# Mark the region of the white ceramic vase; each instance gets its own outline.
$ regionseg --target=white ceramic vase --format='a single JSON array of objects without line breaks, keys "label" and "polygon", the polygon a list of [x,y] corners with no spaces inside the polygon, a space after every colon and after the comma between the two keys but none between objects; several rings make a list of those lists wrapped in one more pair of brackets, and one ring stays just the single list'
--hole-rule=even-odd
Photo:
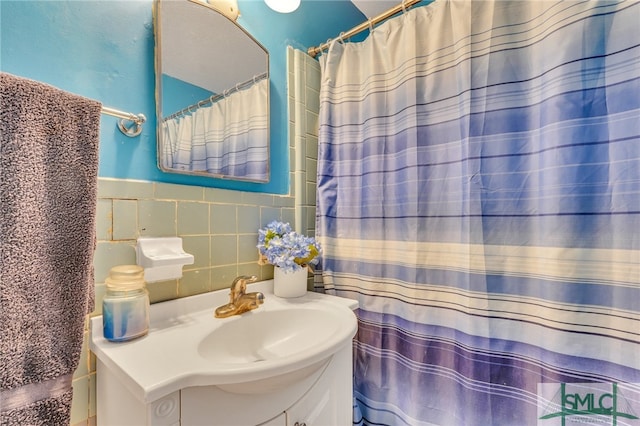
[{"label": "white ceramic vase", "polygon": [[307,286],[308,268],[303,268],[300,270],[292,272],[285,272],[279,267],[274,267],[274,292],[275,296],[286,298],[292,298],[304,296],[307,291]]}]

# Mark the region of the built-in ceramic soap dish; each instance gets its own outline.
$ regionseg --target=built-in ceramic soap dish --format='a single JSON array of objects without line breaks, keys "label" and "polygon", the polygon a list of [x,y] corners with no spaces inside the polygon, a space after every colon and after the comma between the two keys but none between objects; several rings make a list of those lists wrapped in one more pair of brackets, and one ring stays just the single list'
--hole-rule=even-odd
[{"label": "built-in ceramic soap dish", "polygon": [[194,264],[194,256],[184,251],[182,247],[182,239],[178,237],[147,237],[143,238],[138,238],[136,250],[137,264],[143,267],[145,271],[145,282],[153,282],[181,278],[183,265]]}]

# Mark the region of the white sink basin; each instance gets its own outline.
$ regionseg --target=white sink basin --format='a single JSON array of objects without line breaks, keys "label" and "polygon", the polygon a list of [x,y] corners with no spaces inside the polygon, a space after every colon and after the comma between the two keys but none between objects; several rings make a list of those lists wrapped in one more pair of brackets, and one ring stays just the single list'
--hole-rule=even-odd
[{"label": "white sink basin", "polygon": [[228,289],[152,305],[150,310],[151,328],[147,336],[129,342],[113,343],[105,340],[102,334],[102,317],[94,317],[91,321],[91,349],[102,363],[141,401],[152,402],[177,390],[193,386],[217,386],[228,392],[253,394],[270,391],[287,386],[312,374],[327,364],[333,354],[346,345],[350,345],[357,328],[357,321],[353,311],[357,306],[357,301],[313,293],[294,299],[281,299],[272,294],[272,280],[248,285],[248,292],[259,291],[265,293],[265,303],[255,310],[236,316],[220,319],[213,317],[215,307],[228,303]]},{"label": "white sink basin", "polygon": [[317,350],[323,345],[319,342],[330,342],[333,336],[340,331],[341,323],[345,318],[341,311],[332,309],[302,308],[293,307],[279,310],[263,310],[259,308],[239,316],[232,317],[209,333],[198,345],[198,353],[203,357],[220,364],[245,364],[282,359],[299,355],[303,356]]}]

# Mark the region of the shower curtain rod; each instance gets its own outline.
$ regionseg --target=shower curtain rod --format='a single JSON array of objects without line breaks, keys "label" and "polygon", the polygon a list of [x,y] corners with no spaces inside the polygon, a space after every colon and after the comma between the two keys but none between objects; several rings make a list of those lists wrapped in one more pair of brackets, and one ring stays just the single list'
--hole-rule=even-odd
[{"label": "shower curtain rod", "polygon": [[[402,0],[402,3],[362,23],[346,32],[341,33],[337,38],[343,40],[359,33],[367,29],[371,29],[375,25],[402,11],[404,11],[423,0]],[[311,47],[306,51],[310,56],[314,58],[324,50],[328,49],[332,39],[329,39],[327,42],[323,43],[316,47]]]},{"label": "shower curtain rod", "polygon": [[260,81],[268,77],[268,72],[264,72],[264,73],[257,75],[250,79],[236,85],[230,89],[225,90],[223,93],[218,94],[214,94],[209,97],[194,104],[188,106],[166,117],[162,118],[161,122],[165,122],[185,114],[190,113],[208,104],[213,104],[218,101],[237,91],[250,87],[251,85]]},{"label": "shower curtain rod", "polygon": [[[101,112],[104,114],[116,117],[123,119],[119,121],[118,126],[119,130],[124,134],[129,137],[133,137],[137,136],[141,133],[142,129],[142,124],[146,121],[146,117],[141,113],[136,115],[132,113],[124,112],[110,107],[102,106]],[[128,120],[134,123],[130,127],[126,127],[124,123]]]}]

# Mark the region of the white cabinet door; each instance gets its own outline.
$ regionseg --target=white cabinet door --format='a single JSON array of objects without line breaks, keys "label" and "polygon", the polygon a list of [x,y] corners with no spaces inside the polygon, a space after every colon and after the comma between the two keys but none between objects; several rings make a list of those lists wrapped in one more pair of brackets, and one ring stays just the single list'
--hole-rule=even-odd
[{"label": "white cabinet door", "polygon": [[287,416],[287,426],[328,426],[337,425],[336,420],[335,400],[332,405],[330,395],[330,389],[320,386],[316,386],[297,403],[286,412]]},{"label": "white cabinet door", "polygon": [[286,411],[287,417],[287,426],[347,426],[352,424],[352,352],[351,345],[347,345],[336,353],[327,369],[312,388],[297,402]]}]

